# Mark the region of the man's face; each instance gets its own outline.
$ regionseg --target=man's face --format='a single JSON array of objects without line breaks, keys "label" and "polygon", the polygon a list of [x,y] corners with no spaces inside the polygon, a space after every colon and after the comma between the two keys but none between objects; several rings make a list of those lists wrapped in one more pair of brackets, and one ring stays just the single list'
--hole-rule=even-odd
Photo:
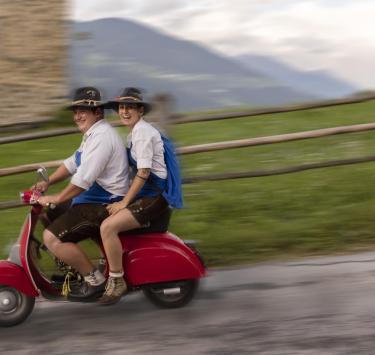
[{"label": "man's face", "polygon": [[119,104],[118,113],[120,118],[123,124],[132,128],[139,120],[142,117],[143,113],[143,107],[136,104],[125,104],[121,103]]},{"label": "man's face", "polygon": [[89,109],[83,108],[78,108],[80,107],[73,109],[74,117],[74,121],[77,125],[80,131],[83,133],[87,132],[90,128],[92,126],[97,122],[98,118],[98,114]]}]

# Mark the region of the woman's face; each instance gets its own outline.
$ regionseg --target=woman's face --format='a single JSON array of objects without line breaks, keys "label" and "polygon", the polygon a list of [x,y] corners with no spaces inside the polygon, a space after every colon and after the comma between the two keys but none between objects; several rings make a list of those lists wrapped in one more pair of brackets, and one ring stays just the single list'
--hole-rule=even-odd
[{"label": "woman's face", "polygon": [[139,121],[142,116],[144,111],[143,106],[139,106],[138,104],[128,104],[120,103],[118,108],[118,112],[121,122],[126,126],[133,128],[135,124]]}]

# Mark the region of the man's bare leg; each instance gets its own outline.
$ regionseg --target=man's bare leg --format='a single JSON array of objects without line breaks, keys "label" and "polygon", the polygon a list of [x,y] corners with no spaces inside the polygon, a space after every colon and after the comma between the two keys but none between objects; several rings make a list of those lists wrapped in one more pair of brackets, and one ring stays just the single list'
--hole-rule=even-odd
[{"label": "man's bare leg", "polygon": [[66,243],[61,242],[54,234],[47,230],[45,230],[43,234],[43,239],[46,246],[57,258],[61,260],[68,265],[70,265],[84,276],[89,274],[94,271],[94,266],[90,261],[87,256],[83,251],[77,244],[68,242]]}]

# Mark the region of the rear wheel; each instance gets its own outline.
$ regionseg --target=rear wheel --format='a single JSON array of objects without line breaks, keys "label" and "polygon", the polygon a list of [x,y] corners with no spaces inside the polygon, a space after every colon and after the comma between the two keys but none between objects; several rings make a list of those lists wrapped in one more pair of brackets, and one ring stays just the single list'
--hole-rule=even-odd
[{"label": "rear wheel", "polygon": [[184,280],[186,281],[181,281],[169,283],[164,283],[149,285],[143,287],[143,291],[145,295],[152,303],[161,308],[176,308],[181,307],[187,304],[191,301],[195,294],[198,288],[199,282],[198,280]]},{"label": "rear wheel", "polygon": [[0,326],[5,327],[15,326],[16,325],[23,322],[30,314],[34,307],[35,301],[35,297],[30,297],[20,292],[14,288],[7,286],[0,286]]}]

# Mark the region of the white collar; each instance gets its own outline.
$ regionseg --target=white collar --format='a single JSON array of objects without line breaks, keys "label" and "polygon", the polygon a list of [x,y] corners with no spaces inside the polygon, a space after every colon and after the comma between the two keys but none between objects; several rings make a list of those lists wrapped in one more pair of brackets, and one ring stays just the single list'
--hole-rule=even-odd
[{"label": "white collar", "polygon": [[89,129],[85,134],[84,132],[83,139],[84,141],[96,130],[101,126],[106,123],[105,119],[100,119],[100,120],[94,123]]}]

